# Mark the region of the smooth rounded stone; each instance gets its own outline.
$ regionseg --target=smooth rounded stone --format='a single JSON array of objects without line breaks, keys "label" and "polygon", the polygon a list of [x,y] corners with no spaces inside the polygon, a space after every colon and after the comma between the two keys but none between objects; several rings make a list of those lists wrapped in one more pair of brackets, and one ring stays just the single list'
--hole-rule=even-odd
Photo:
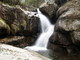
[{"label": "smooth rounded stone", "polygon": [[54,2],[53,4],[49,3],[44,3],[40,6],[40,10],[44,13],[48,14],[50,18],[51,17],[52,17],[54,13],[55,13],[57,9],[57,6]]},{"label": "smooth rounded stone", "polygon": [[[70,36],[70,38],[69,36],[70,40],[75,41],[80,38],[77,36],[79,36],[80,28],[80,22],[79,24],[80,20],[80,9],[79,11],[80,7],[80,1],[76,0],[72,1],[71,1],[67,3],[63,6],[60,8],[59,8],[58,12],[57,12],[59,17],[55,27],[55,31],[57,32],[57,31],[63,34],[66,34]],[[75,37],[75,35],[76,35],[76,36]],[[67,38],[66,37],[66,39],[67,39]]]},{"label": "smooth rounded stone", "polygon": [[[80,34],[80,1],[78,0],[72,0],[74,1],[70,1],[65,4],[58,9],[57,13],[57,17],[58,19],[55,25],[54,32],[50,39],[50,43],[54,45],[54,44],[58,46],[59,45],[60,46],[67,51],[68,50],[70,49],[70,51],[74,51],[75,49],[75,52],[80,50],[80,36],[79,38]],[[69,47],[72,46],[73,46],[73,48]],[[53,46],[52,48],[54,48]]]},{"label": "smooth rounded stone", "polygon": [[0,44],[0,60],[51,60],[47,58],[43,56],[42,56],[39,54],[35,52],[22,49],[8,45],[2,44]]},{"label": "smooth rounded stone", "polygon": [[56,17],[55,15],[58,8],[56,4],[55,3],[51,3],[47,2],[45,3],[44,3],[39,7],[41,8],[39,8],[42,13],[47,16],[49,17],[47,18],[50,18],[52,20],[51,23],[55,23]]}]

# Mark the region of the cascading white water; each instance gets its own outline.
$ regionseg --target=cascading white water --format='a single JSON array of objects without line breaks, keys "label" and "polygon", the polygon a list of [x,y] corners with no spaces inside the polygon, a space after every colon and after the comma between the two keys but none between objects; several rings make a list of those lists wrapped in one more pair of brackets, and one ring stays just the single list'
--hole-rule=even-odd
[{"label": "cascading white water", "polygon": [[39,9],[37,9],[39,18],[40,18],[42,31],[41,35],[40,35],[35,44],[35,46],[47,48],[48,41],[53,32],[54,28],[53,29],[54,26],[50,24],[49,19],[41,13]]},{"label": "cascading white water", "polygon": [[39,9],[37,9],[38,15],[40,19],[42,32],[41,33],[35,44],[32,46],[25,47],[25,50],[27,48],[28,49],[36,51],[43,50],[47,50],[47,45],[50,37],[53,33],[54,29],[54,26],[50,23],[48,18],[44,15],[41,13]]}]

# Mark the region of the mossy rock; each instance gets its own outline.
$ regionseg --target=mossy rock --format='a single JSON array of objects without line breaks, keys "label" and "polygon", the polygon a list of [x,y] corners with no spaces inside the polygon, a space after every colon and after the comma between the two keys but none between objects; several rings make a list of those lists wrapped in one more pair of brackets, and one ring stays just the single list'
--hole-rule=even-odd
[{"label": "mossy rock", "polygon": [[6,4],[12,5],[16,5],[20,4],[20,0],[0,0],[2,2]]},{"label": "mossy rock", "polygon": [[7,29],[7,32],[10,33],[10,28],[8,24],[6,24],[6,23],[1,17],[0,19],[0,29],[5,28],[3,29]]},{"label": "mossy rock", "polygon": [[19,27],[14,24],[11,24],[12,29],[12,33],[15,33],[20,30]]},{"label": "mossy rock", "polygon": [[27,22],[24,20],[22,20],[21,24],[20,24],[24,29],[25,30],[27,26]]}]

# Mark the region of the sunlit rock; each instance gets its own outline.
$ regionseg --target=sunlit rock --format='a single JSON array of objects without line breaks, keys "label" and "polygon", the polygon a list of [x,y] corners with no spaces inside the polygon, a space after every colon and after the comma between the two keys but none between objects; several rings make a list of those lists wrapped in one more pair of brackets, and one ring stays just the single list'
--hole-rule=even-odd
[{"label": "sunlit rock", "polygon": [[35,52],[22,49],[11,46],[10,45],[0,44],[0,60],[51,60],[47,58],[43,56],[42,56],[39,54]]}]

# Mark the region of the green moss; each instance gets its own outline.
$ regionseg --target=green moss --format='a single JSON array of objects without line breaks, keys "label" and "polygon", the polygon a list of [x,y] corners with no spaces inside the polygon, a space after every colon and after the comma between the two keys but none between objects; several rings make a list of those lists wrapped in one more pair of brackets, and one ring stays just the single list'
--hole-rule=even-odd
[{"label": "green moss", "polygon": [[25,20],[24,19],[21,23],[22,26],[26,28],[27,24]]},{"label": "green moss", "polygon": [[1,0],[0,3],[1,4],[2,4]]},{"label": "green moss", "polygon": [[19,27],[14,24],[11,24],[11,26],[14,31],[12,31],[12,33],[17,32],[19,29]]},{"label": "green moss", "polygon": [[8,33],[10,33],[10,28],[8,24],[6,24],[6,23],[1,17],[0,20],[0,29],[3,28],[7,29]]}]

